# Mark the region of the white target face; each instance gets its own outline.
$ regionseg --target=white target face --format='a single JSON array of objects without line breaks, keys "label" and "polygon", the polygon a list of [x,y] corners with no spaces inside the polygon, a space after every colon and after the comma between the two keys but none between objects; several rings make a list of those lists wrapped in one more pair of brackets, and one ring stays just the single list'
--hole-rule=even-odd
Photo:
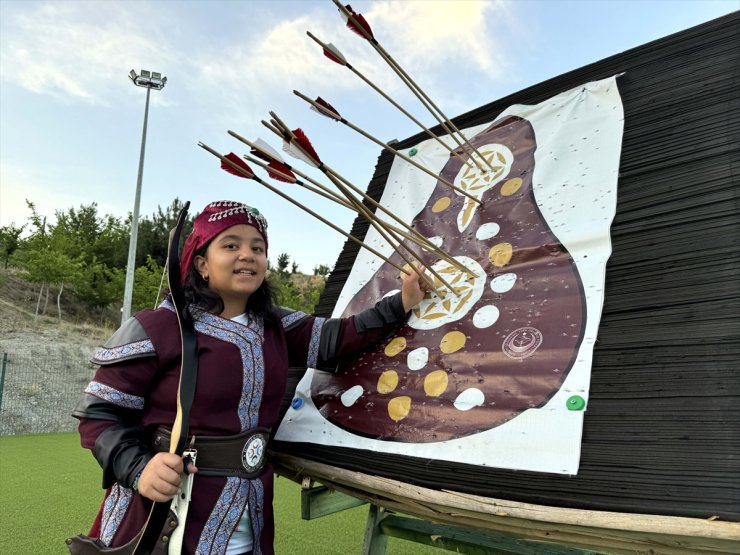
[{"label": "white target face", "polygon": [[471,258],[463,256],[452,257],[463,266],[469,269],[473,274],[466,272],[446,261],[438,261],[431,267],[452,287],[452,291],[436,277],[430,276],[435,285],[435,290],[428,292],[419,305],[413,310],[408,322],[409,327],[421,330],[437,328],[445,324],[459,320],[465,316],[480,298],[485,287],[487,277],[484,270],[479,263]]},{"label": "white target face", "polygon": [[[484,194],[502,179],[509,174],[515,156],[508,147],[502,144],[489,144],[477,148],[482,157],[475,153],[469,158],[475,162],[470,165],[463,165],[454,180],[455,185],[476,199],[480,200]],[[457,216],[457,223],[459,231],[463,231],[468,227],[479,204],[467,196]]]},{"label": "white target face", "polygon": [[[320,445],[486,467],[574,475],[578,470],[584,413],[566,404],[576,390],[587,402],[593,341],[597,334],[603,298],[604,269],[610,252],[609,227],[615,211],[619,156],[624,119],[615,78],[582,85],[535,106],[517,106],[503,112],[497,120],[465,130],[471,144],[461,149],[462,158],[452,156],[431,139],[413,147],[438,180],[417,170],[399,156],[394,160],[381,200],[409,226],[456,260],[444,257],[427,244],[422,257],[431,290],[395,333],[345,363],[337,373],[310,371],[300,383],[294,404],[277,433],[278,440]],[[332,317],[346,317],[360,312],[399,288],[401,266],[414,263],[396,253],[375,229],[368,231],[367,241],[389,258],[383,262],[364,249],[359,252]]]}]

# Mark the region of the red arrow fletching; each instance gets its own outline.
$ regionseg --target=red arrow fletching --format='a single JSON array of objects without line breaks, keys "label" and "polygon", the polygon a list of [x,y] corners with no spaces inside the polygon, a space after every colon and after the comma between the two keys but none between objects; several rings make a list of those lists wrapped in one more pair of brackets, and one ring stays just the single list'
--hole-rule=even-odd
[{"label": "red arrow fletching", "polygon": [[349,4],[344,7],[352,16],[352,18],[346,17],[346,23],[348,28],[363,38],[367,38],[366,36],[359,27],[365,30],[370,39],[374,39],[374,36],[369,25],[363,16],[353,11],[353,10]]},{"label": "red arrow fletching", "polygon": [[291,131],[295,137],[294,141],[303,148],[310,157],[314,159],[316,163],[320,163],[320,159],[318,155],[314,149],[310,141],[303,131],[299,128]]},{"label": "red arrow fletching", "polygon": [[250,174],[246,175],[233,167],[222,159],[221,163],[221,168],[225,171],[240,178],[250,178],[254,177],[254,173],[251,169],[239,156],[232,152],[224,156],[224,157]]},{"label": "red arrow fletching", "polygon": [[[297,180],[294,174],[286,165],[279,162],[275,160],[269,162],[267,171],[269,176],[274,179],[282,182],[291,183],[295,183]],[[282,173],[284,175],[280,175],[269,170],[271,169],[276,170]],[[284,177],[289,175],[290,179],[286,177]]]},{"label": "red arrow fletching", "polygon": [[312,109],[320,114],[330,118],[336,121],[340,121],[341,117],[336,109],[327,102],[320,97],[315,98],[315,103],[322,107],[321,109],[317,108],[313,105],[311,105],[311,109]]},{"label": "red arrow fletching", "polygon": [[323,50],[324,55],[331,60],[340,65],[345,66],[348,64],[345,58],[342,54],[333,44],[329,43],[329,44],[324,45]]}]

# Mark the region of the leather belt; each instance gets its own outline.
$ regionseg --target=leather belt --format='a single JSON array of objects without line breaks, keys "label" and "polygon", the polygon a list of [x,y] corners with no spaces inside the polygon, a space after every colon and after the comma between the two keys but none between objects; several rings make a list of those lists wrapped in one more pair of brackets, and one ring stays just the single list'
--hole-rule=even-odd
[{"label": "leather belt", "polygon": [[[186,449],[193,449],[197,451],[197,459],[198,475],[227,477],[234,476],[250,479],[254,479],[261,475],[265,465],[267,440],[270,434],[270,428],[257,427],[233,436],[196,436],[188,437],[186,441]],[[170,442],[170,430],[164,427],[158,427],[152,437],[152,446],[155,451],[168,451]]]}]

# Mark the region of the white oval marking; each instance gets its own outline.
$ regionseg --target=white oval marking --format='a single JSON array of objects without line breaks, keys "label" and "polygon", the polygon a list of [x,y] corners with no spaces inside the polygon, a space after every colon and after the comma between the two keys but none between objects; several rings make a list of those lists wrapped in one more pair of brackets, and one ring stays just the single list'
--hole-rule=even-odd
[{"label": "white oval marking", "polygon": [[466,411],[483,404],[485,399],[483,392],[476,388],[469,388],[462,392],[457,398],[454,403],[455,408],[462,411]]},{"label": "white oval marking", "polygon": [[499,293],[503,293],[507,292],[512,289],[516,282],[517,277],[515,273],[509,273],[498,276],[491,281],[491,288],[494,292]]},{"label": "white oval marking", "polygon": [[500,231],[500,227],[497,223],[489,222],[491,223],[482,224],[476,231],[476,238],[480,240],[484,240],[489,239],[497,235]]},{"label": "white oval marking", "polygon": [[435,246],[439,248],[443,245],[443,238],[439,236],[434,236],[436,237],[432,237],[428,238],[428,241]]},{"label": "white oval marking", "polygon": [[349,407],[353,405],[359,398],[364,392],[363,386],[357,385],[349,389],[344,392],[341,396],[341,402],[345,407]]},{"label": "white oval marking", "polygon": [[424,347],[420,347],[412,351],[408,354],[407,361],[408,368],[411,370],[420,370],[426,365],[428,361],[428,357],[429,353],[428,348]]},{"label": "white oval marking", "polygon": [[476,328],[486,328],[491,326],[498,320],[500,313],[498,308],[493,305],[487,305],[477,310],[473,317],[473,323]]}]

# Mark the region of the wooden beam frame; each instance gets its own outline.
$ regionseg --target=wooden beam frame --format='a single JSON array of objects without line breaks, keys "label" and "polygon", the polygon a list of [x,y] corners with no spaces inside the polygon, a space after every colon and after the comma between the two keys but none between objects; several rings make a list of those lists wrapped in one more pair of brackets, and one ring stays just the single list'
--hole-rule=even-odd
[{"label": "wooden beam frame", "polygon": [[519,539],[613,554],[710,555],[740,552],[740,523],[705,519],[575,509],[537,505],[449,491],[439,491],[412,485],[391,479],[368,475],[292,456],[275,453],[272,460],[277,473],[299,483],[307,476],[330,488],[368,502],[389,511],[402,513],[440,524],[448,524],[513,536]]}]

